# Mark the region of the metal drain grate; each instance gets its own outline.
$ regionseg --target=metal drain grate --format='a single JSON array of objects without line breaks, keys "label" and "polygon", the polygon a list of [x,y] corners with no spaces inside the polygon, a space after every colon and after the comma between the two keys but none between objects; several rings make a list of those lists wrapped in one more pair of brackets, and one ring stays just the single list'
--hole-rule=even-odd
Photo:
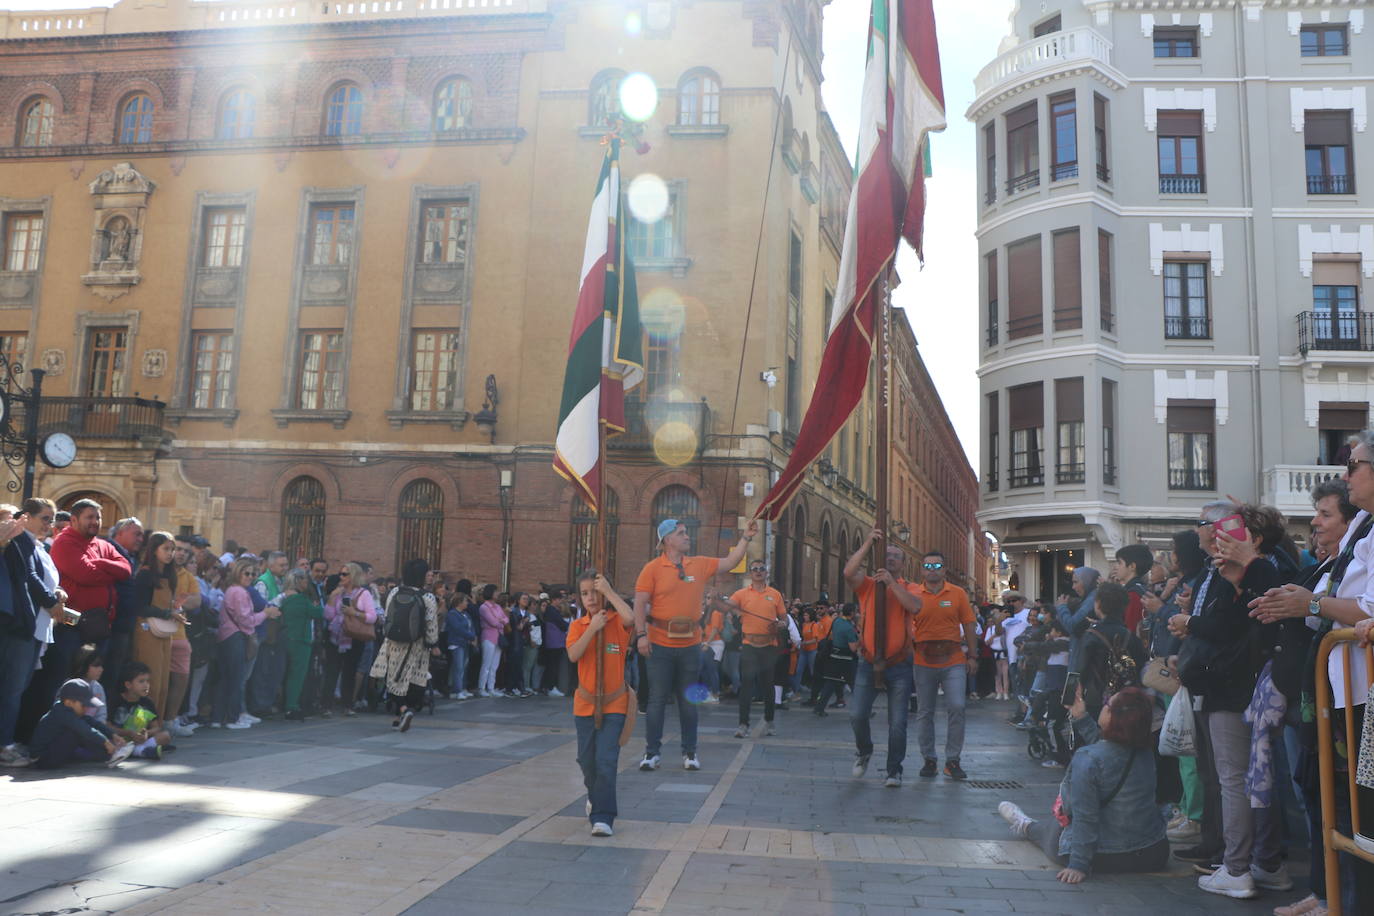
[{"label": "metal drain grate", "polygon": [[967,780],[965,783],[968,787],[978,789],[990,789],[1005,790],[1020,789],[1024,788],[1024,783],[1014,780]]}]

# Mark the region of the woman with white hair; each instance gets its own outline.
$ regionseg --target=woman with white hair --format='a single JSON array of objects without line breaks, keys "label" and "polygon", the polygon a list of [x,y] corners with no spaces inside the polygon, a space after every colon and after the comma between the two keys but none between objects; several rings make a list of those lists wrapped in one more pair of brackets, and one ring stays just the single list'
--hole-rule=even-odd
[{"label": "woman with white hair", "polygon": [[333,703],[336,684],[346,716],[354,716],[355,675],[368,640],[363,636],[375,625],[377,611],[363,568],[358,563],[347,563],[341,572],[339,583],[329,597],[324,610],[334,651],[326,657],[325,680],[321,699],[322,715],[329,716],[328,707]]}]

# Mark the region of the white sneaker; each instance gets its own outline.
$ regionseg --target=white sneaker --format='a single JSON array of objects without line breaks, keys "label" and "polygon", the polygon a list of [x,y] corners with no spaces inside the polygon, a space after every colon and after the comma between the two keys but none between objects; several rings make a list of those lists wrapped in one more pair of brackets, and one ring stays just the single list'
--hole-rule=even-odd
[{"label": "white sneaker", "polygon": [[566,696],[556,687],[549,690],[548,696],[560,698]]},{"label": "white sneaker", "polygon": [[1280,863],[1279,867],[1273,871],[1267,871],[1258,865],[1252,864],[1250,871],[1250,875],[1256,887],[1266,890],[1284,891],[1289,890],[1294,886],[1285,863]]},{"label": "white sneaker", "polygon": [[598,822],[592,825],[591,832],[591,836],[602,837],[609,837],[613,836],[613,831],[611,826],[603,822]]},{"label": "white sneaker", "polygon": [[190,737],[194,735],[194,730],[175,722],[167,724],[167,729],[174,737]]},{"label": "white sneaker", "polygon": [[646,753],[640,763],[638,768],[642,771],[650,771],[657,770],[661,764],[661,759],[659,755],[650,755]]},{"label": "white sneaker", "polygon": [[111,768],[117,767],[121,763],[131,757],[134,751],[134,747],[132,743],[127,743],[115,749],[106,765]]},{"label": "white sneaker", "polygon": [[249,725],[253,725],[261,723],[261,719],[246,712],[240,714],[240,716],[238,721],[246,723]]},{"label": "white sneaker", "polygon": [[225,724],[225,729],[233,729],[238,730],[250,728],[252,727],[250,723],[241,720]]},{"label": "white sneaker", "polygon": [[702,701],[704,705],[705,704],[719,704],[720,700],[718,696],[714,695],[709,695],[706,699]]},{"label": "white sneaker", "polygon": [[217,722],[211,722],[209,725],[210,728],[215,729],[220,729],[224,727],[223,723]]},{"label": "white sneaker", "polygon": [[1028,817],[1019,806],[1009,801],[1002,801],[998,807],[998,812],[1008,824],[1013,834],[1019,838],[1025,839],[1034,820]]},{"label": "white sneaker", "polygon": [[683,760],[683,766],[685,770],[694,771],[700,770],[701,766],[698,757],[694,754],[689,755],[684,755]]},{"label": "white sneaker", "polygon": [[852,769],[852,776],[857,779],[865,777],[869,764],[871,755],[856,755],[856,759]]},{"label": "white sneaker", "polygon": [[1355,845],[1364,852],[1374,855],[1374,838],[1362,832],[1355,834],[1352,839]]},{"label": "white sneaker", "polygon": [[585,804],[585,808],[586,816],[590,817],[592,810],[592,804],[588,798]]},{"label": "white sneaker", "polygon": [[1239,876],[1232,876],[1223,864],[1211,874],[1198,877],[1198,887],[1207,892],[1238,899],[1251,899],[1259,895],[1252,876],[1249,872]]}]

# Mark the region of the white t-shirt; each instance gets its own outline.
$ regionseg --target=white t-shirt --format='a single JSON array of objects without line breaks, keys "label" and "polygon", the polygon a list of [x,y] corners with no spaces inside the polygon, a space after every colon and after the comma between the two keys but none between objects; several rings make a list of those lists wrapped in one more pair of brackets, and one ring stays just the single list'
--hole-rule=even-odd
[{"label": "white t-shirt", "polygon": [[[1367,616],[1374,616],[1374,580],[1370,575],[1371,562],[1374,558],[1374,531],[1356,545],[1350,562],[1336,592],[1335,597],[1356,600],[1361,611]],[[1328,675],[1330,679],[1334,707],[1342,710],[1346,705],[1344,663],[1345,649],[1339,647],[1328,656]],[[1366,654],[1352,643],[1349,650],[1353,657],[1351,684],[1356,693],[1356,702],[1352,705],[1361,705],[1367,695],[1365,685],[1369,683]],[[1368,516],[1368,512],[1361,510],[1351,521],[1339,549],[1343,552],[1349,541]],[[1324,574],[1313,589],[1314,595],[1321,596],[1328,586],[1329,574]],[[1310,615],[1306,619],[1307,625],[1315,630],[1322,621]],[[1332,629],[1352,629],[1337,622]]]},{"label": "white t-shirt", "polygon": [[1019,652],[1014,642],[1029,626],[1030,608],[1024,608],[1002,624],[1005,636],[1005,642],[1009,663],[1014,664],[1018,661]]}]

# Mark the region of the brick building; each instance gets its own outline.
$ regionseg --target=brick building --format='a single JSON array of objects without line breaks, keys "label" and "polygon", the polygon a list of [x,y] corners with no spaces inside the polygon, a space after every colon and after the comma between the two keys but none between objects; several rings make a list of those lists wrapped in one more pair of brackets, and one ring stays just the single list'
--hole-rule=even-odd
[{"label": "brick building", "polygon": [[[558,0],[398,0],[352,3],[124,1],[107,10],[0,14],[0,139],[0,204],[6,256],[0,276],[0,349],[14,361],[47,369],[41,429],[75,433],[81,453],[71,468],[42,474],[39,490],[65,501],[92,494],[115,513],[260,549],[273,546],[392,569],[401,555],[424,554],[444,569],[519,587],[564,580],[587,558],[591,520],[549,465],[565,351],[604,122],[628,73],[647,73],[657,88],[657,109],[643,129],[648,152],[624,156],[625,182],[642,176],[652,211],[627,227],[647,329],[648,381],[630,405],[631,431],[613,443],[610,479],[615,580],[626,583],[650,553],[653,523],[670,514],[689,520],[701,553],[725,553],[784,460],[814,379],[834,286],[851,166],[820,103],[820,2],[631,3]],[[788,591],[808,598],[834,582],[827,532],[862,532],[872,521],[872,407],[851,423],[855,448],[836,463],[845,486],[825,486],[818,471],[786,521],[761,542]]]}]

